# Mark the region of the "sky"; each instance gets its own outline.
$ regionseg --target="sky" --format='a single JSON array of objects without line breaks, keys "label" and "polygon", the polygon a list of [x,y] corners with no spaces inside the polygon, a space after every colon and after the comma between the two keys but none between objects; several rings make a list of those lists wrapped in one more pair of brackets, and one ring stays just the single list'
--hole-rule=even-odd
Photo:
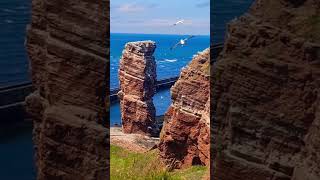
[{"label": "sky", "polygon": [[[150,34],[172,34],[205,35],[210,35],[210,0],[110,0],[111,6],[110,20],[111,22],[111,33],[127,33]],[[184,23],[177,26],[173,26],[174,23],[181,19],[185,19]]]}]

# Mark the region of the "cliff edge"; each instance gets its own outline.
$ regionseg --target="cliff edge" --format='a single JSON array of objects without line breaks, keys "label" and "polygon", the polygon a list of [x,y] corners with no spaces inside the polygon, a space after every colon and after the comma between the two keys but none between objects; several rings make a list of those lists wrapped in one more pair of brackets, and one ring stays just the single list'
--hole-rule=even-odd
[{"label": "cliff edge", "polygon": [[195,56],[186,68],[183,68],[178,80],[171,89],[171,93],[172,103],[165,115],[163,128],[160,135],[160,145],[159,143],[160,156],[165,163],[171,168],[180,168],[195,165],[209,165],[210,153],[209,140],[210,142],[210,99],[209,95],[210,91],[210,49],[207,49]]}]

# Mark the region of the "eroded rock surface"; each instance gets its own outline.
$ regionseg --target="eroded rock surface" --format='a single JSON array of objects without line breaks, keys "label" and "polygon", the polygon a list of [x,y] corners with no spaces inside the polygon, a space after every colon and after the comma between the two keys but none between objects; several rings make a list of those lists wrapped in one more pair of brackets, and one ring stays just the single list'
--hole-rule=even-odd
[{"label": "eroded rock surface", "polygon": [[223,52],[212,69],[213,107],[214,126],[211,130],[213,141],[212,147],[216,150],[213,156],[212,174],[214,179],[225,180],[265,180],[270,179],[313,180],[320,179],[320,144],[319,131],[320,126],[319,105],[320,71],[320,15],[320,1],[312,0],[295,1],[287,0],[257,0],[251,8],[249,13],[231,22],[228,27],[227,36]]},{"label": "eroded rock surface", "polygon": [[210,153],[209,140],[210,142],[210,100],[209,96],[210,90],[210,76],[209,72],[210,62],[210,50],[207,49],[195,56],[188,66],[183,69],[178,80],[171,89],[172,103],[165,115],[164,121],[164,126],[161,133],[159,148],[161,157],[167,165],[173,168],[179,168],[194,165],[209,165]]},{"label": "eroded rock surface", "polygon": [[152,137],[139,134],[129,134],[123,133],[122,128],[120,127],[111,127],[110,130],[110,143],[111,145],[115,145],[121,147],[130,151],[141,153],[147,152],[156,147],[159,142],[159,138]]},{"label": "eroded rock surface", "polygon": [[151,41],[143,41],[139,42],[133,42],[127,43],[123,52],[120,62],[119,72],[120,88],[118,95],[120,100],[121,114],[123,133],[131,133],[150,134],[155,125],[155,108],[153,102],[153,95],[155,94],[156,82],[156,63],[153,54],[156,47],[155,43]]},{"label": "eroded rock surface", "polygon": [[32,21],[27,30],[27,41],[26,45],[30,62],[30,70],[35,92],[26,98],[28,112],[33,115],[34,123],[33,137],[36,153],[37,179],[41,180],[54,179],[80,179],[85,180],[108,179],[108,160],[109,156],[108,143],[108,129],[106,119],[106,110],[109,103],[105,101],[106,93],[108,86],[105,75],[108,68],[108,39],[109,29],[107,29],[109,20],[109,1],[105,0],[100,1],[88,0],[84,1],[68,0],[61,1],[53,0],[32,0]]}]

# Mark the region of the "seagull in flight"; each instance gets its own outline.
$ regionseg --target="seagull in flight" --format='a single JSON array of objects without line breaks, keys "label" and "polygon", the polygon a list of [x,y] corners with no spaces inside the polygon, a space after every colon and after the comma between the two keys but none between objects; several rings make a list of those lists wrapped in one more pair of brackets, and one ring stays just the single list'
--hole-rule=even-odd
[{"label": "seagull in flight", "polygon": [[173,24],[175,26],[179,24],[183,24],[184,23],[184,19],[182,19]]},{"label": "seagull in flight", "polygon": [[190,36],[184,39],[182,39],[176,44],[172,47],[169,49],[172,50],[176,48],[180,45],[183,47],[185,44],[186,46],[186,42],[190,39],[196,36],[191,35]]}]

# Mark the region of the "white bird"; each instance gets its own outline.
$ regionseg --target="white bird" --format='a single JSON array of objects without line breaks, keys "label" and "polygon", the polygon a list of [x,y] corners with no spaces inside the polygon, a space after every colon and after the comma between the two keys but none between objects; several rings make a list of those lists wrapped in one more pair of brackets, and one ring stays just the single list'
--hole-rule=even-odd
[{"label": "white bird", "polygon": [[176,44],[172,47],[170,49],[172,50],[179,46],[180,44],[182,47],[187,44],[185,43],[190,39],[196,36],[191,35],[190,36],[184,39],[182,39]]},{"label": "white bird", "polygon": [[184,19],[182,19],[173,24],[175,26],[179,24],[183,24],[184,23]]}]

